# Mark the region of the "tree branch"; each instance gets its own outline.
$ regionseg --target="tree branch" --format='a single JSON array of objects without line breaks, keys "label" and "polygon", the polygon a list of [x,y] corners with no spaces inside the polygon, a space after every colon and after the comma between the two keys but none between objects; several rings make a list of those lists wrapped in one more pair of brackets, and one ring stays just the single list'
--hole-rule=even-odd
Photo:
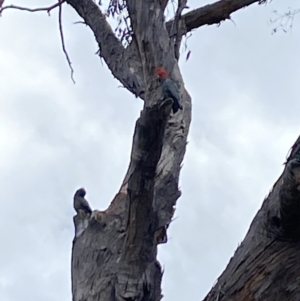
[{"label": "tree branch", "polygon": [[59,8],[58,17],[59,24],[59,28],[62,46],[62,48],[71,71],[71,78],[74,84],[75,83],[74,76],[73,78],[74,72],[74,71],[71,65],[71,62],[67,51],[65,45],[63,30],[62,21],[62,4],[67,0],[61,0],[54,4],[50,6],[31,9],[32,8],[18,6],[12,5],[1,7],[4,1],[4,0],[0,3],[0,16],[4,9],[14,9],[31,12],[35,12],[46,11],[50,16],[50,12],[57,7]]},{"label": "tree branch", "polygon": [[74,76],[74,71],[72,67],[72,64],[65,46],[64,36],[63,32],[62,19],[62,7],[63,6],[59,5],[59,11],[58,15],[59,21],[59,28],[61,40],[62,48],[69,66],[69,67],[71,71],[71,78],[74,84],[75,84]]},{"label": "tree branch", "polygon": [[[14,9],[31,12],[36,12],[45,11],[49,14],[54,8],[59,7],[65,2],[71,5],[84,20],[84,23],[92,29],[98,43],[100,49],[99,56],[103,58],[114,76],[131,92],[138,97],[144,98],[144,85],[143,78],[141,75],[141,65],[137,59],[135,47],[129,47],[125,50],[122,44],[116,37],[105,17],[96,3],[92,0],[86,0],[82,1],[76,0],[61,0],[56,3],[48,7],[31,8],[12,5],[0,7],[0,14],[7,9]],[[71,65],[71,62],[65,47],[61,22],[61,10],[59,14],[60,21],[59,25],[63,51],[65,55],[70,68],[72,81],[75,82],[73,77],[74,71]]]},{"label": "tree branch", "polygon": [[62,6],[60,5],[67,1],[65,0],[61,0],[56,3],[52,5],[47,7],[43,7],[32,9],[27,7],[23,7],[14,5],[2,6],[4,7],[0,8],[0,15],[4,10],[9,9],[14,9],[31,12],[36,12],[45,11],[49,14],[51,10],[52,10],[57,7]]},{"label": "tree branch", "polygon": [[118,79],[128,90],[137,96],[142,96],[143,88],[144,84],[140,77],[139,71],[132,59],[134,55],[132,48],[125,50],[122,44],[115,35],[105,16],[101,11],[98,5],[92,0],[66,0],[84,20],[85,24],[89,26],[93,32],[100,49],[99,56],[103,58],[114,77]]},{"label": "tree branch", "polygon": [[174,53],[176,60],[179,60],[180,52],[180,48],[183,34],[180,30],[180,24],[181,14],[187,3],[187,0],[178,0],[178,6],[177,11],[176,11],[174,20],[176,29],[175,39],[174,48]]},{"label": "tree branch", "polygon": [[[180,31],[183,35],[191,31],[204,25],[218,24],[222,21],[225,21],[226,19],[230,19],[230,15],[234,12],[240,9],[255,3],[261,4],[266,2],[266,0],[221,0],[219,1],[202,7],[189,12],[185,14],[181,17]],[[166,22],[166,27],[169,33],[171,31],[173,20]]]}]

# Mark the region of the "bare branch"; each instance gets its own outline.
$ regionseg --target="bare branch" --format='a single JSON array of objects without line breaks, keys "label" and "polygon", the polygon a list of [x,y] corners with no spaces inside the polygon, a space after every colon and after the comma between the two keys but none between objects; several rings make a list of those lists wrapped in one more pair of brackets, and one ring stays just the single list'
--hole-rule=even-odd
[{"label": "bare branch", "polygon": [[41,7],[32,9],[27,7],[23,7],[14,5],[2,6],[4,7],[0,8],[0,15],[4,10],[9,9],[14,9],[31,12],[35,12],[46,11],[49,15],[51,11],[52,10],[57,7],[62,6],[60,5],[67,1],[65,0],[61,0],[56,3],[50,6],[46,7]]},{"label": "bare branch", "polygon": [[[189,12],[183,15],[180,23],[180,31],[185,34],[191,31],[204,25],[218,24],[222,21],[229,19],[231,14],[236,11],[240,9],[255,3],[261,4],[267,2],[263,0],[221,0],[219,1],[202,7]],[[173,21],[172,20],[168,22],[167,21],[166,26],[168,31],[171,32],[172,25]]]},{"label": "bare branch", "polygon": [[183,33],[180,30],[179,24],[181,17],[182,12],[185,7],[186,7],[187,1],[188,0],[178,0],[178,8],[175,15],[174,21],[176,29],[175,39],[174,48],[175,57],[178,61],[179,60],[180,48]]},{"label": "bare branch", "polygon": [[69,67],[71,71],[71,78],[74,84],[75,84],[75,81],[73,75],[74,75],[74,71],[71,65],[72,65],[67,51],[65,45],[63,32],[62,21],[62,7],[63,6],[59,5],[59,11],[58,15],[59,19],[59,28],[61,40],[62,48],[69,66]]},{"label": "bare branch", "polygon": [[136,57],[134,45],[125,49],[121,42],[117,38],[114,32],[106,19],[106,17],[101,11],[98,5],[92,0],[87,0],[83,1],[79,0],[66,0],[84,20],[85,24],[89,26],[94,34],[99,47],[99,54],[100,58],[103,58],[114,77],[118,79],[123,85],[127,89],[138,97],[143,97],[144,83],[140,73],[138,60],[136,61],[137,55]]},{"label": "bare branch", "polygon": [[[75,83],[74,76],[73,78],[74,71],[71,65],[71,62],[65,46],[63,31],[62,22],[62,4],[67,0],[61,0],[56,3],[50,6],[31,9],[31,8],[17,6],[13,5],[5,6],[1,8],[0,9],[0,15],[4,9],[14,9],[31,12],[35,12],[46,11],[50,16],[50,12],[57,7],[59,8],[58,18],[59,22],[59,28],[62,46],[62,48],[71,71],[71,78],[73,82],[74,83]],[[3,1],[0,6],[2,5],[4,1]]]},{"label": "bare branch", "polygon": [[272,31],[272,34],[276,33],[282,30],[283,32],[287,33],[287,32],[292,30],[293,25],[295,16],[296,15],[300,12],[300,9],[293,9],[295,10],[289,9],[289,11],[285,13],[280,13],[276,10],[273,11],[273,15],[274,13],[276,17],[271,19],[270,22],[270,24],[275,25],[275,26]]},{"label": "bare branch", "polygon": [[[31,12],[36,12],[45,11],[49,14],[55,8],[66,2],[71,5],[84,20],[84,24],[88,25],[94,33],[100,49],[99,54],[100,58],[103,58],[115,77],[124,85],[124,87],[137,96],[143,98],[144,92],[144,83],[140,71],[140,63],[132,58],[138,58],[135,54],[135,47],[129,47],[125,50],[122,44],[115,35],[107,21],[105,16],[101,11],[98,5],[92,0],[81,1],[79,0],[60,0],[56,3],[47,7],[31,8],[14,5],[2,6],[4,2],[0,2],[0,14],[7,9],[14,9]],[[71,66],[71,62],[65,47],[61,23],[59,25],[63,51],[65,55],[70,68],[72,81],[74,82],[73,74],[74,72]],[[61,15],[59,17],[61,21]]]}]

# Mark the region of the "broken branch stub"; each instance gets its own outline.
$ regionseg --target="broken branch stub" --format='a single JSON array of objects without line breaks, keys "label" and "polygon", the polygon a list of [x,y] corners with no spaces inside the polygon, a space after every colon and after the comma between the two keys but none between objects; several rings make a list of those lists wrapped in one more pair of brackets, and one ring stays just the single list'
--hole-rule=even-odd
[{"label": "broken branch stub", "polygon": [[172,106],[172,100],[168,99],[149,107],[145,107],[140,117],[137,121],[134,134],[131,160],[133,165],[132,172],[128,181],[128,193],[118,193],[108,209],[103,212],[94,211],[91,217],[76,218],[84,225],[83,230],[73,242],[72,263],[72,289],[74,301],[87,300],[103,300],[120,300],[131,298],[135,300],[142,300],[143,294],[147,295],[148,300],[161,300],[161,293],[160,284],[162,275],[161,268],[156,259],[157,245],[155,238],[155,232],[157,225],[157,213],[153,210],[154,188],[157,165],[161,155],[166,125],[169,119]]}]

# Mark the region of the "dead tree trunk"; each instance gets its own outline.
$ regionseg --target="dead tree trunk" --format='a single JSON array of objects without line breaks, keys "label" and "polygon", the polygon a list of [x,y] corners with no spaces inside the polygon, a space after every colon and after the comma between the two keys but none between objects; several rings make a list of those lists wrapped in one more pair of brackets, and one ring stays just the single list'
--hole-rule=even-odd
[{"label": "dead tree trunk", "polygon": [[[88,301],[132,300],[157,301],[161,299],[161,286],[162,270],[156,258],[158,244],[166,241],[166,230],[172,218],[176,201],[180,195],[178,184],[180,167],[185,151],[191,116],[191,101],[182,81],[174,51],[174,41],[170,39],[164,23],[164,11],[159,1],[145,1],[135,0],[127,1],[127,8],[131,21],[131,26],[134,33],[130,46],[124,49],[113,33],[97,5],[93,1],[72,0],[68,1],[92,29],[100,46],[100,53],[113,73],[130,91],[144,99],[144,108],[136,124],[129,167],[119,192],[105,212],[94,212],[91,217],[78,215],[74,217],[76,236],[73,243],[72,258],[72,285],[73,301]],[[159,82],[154,73],[154,68],[162,65],[169,73],[171,77],[179,83],[183,111],[176,114],[171,113],[172,100],[163,100]]]},{"label": "dead tree trunk", "polygon": [[[156,259],[157,245],[166,241],[166,231],[174,212],[174,206],[179,196],[178,183],[181,162],[184,155],[191,117],[191,100],[185,88],[178,66],[179,47],[182,35],[197,27],[207,24],[214,24],[230,18],[231,13],[254,2],[264,3],[258,0],[223,0],[180,16],[186,1],[179,0],[174,22],[164,23],[164,11],[168,0],[143,1],[139,0],[126,0],[127,8],[131,22],[132,40],[129,46],[125,49],[115,36],[98,6],[91,0],[67,0],[94,33],[100,48],[100,54],[116,78],[130,91],[145,101],[144,109],[136,124],[129,168],[119,191],[107,210],[103,212],[94,211],[92,216],[74,216],[76,233],[73,244],[72,257],[72,285],[73,301],[113,301],[117,300],[144,301],[157,301],[161,299],[161,283],[162,273],[160,265]],[[276,184],[255,218],[245,239],[235,253],[223,274],[219,278],[217,283],[206,297],[205,301],[269,301],[299,300],[300,292],[300,270],[298,266],[300,228],[298,224],[300,216],[299,193],[300,175],[300,140],[298,139],[288,160],[284,173]],[[176,115],[170,114],[171,104],[169,100],[161,102],[161,89],[152,71],[158,66],[163,66],[180,85],[181,100],[184,110]]]},{"label": "dead tree trunk", "polygon": [[136,124],[131,161],[133,167],[127,183],[127,193],[119,192],[106,212],[94,212],[91,217],[87,215],[76,215],[74,219],[76,234],[73,245],[72,262],[72,287],[74,300],[160,300],[160,289],[161,271],[160,266],[156,260],[157,242],[155,234],[158,224],[158,218],[156,213],[153,209],[153,202],[156,168],[161,155],[166,126],[171,111],[172,101],[169,99],[160,104],[145,108]]}]

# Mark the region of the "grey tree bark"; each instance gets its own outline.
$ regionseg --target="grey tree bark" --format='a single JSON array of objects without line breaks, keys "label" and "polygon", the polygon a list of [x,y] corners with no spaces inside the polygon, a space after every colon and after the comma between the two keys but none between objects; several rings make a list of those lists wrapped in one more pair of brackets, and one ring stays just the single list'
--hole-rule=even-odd
[{"label": "grey tree bark", "polygon": [[293,147],[290,155],[287,160],[283,173],[274,186],[255,217],[244,240],[235,252],[224,272],[218,279],[216,284],[204,300],[206,301],[225,300],[239,301],[248,300],[283,301],[298,301],[300,298],[300,264],[299,266],[300,244],[300,135]]},{"label": "grey tree bark", "polygon": [[[127,0],[126,4],[131,22],[132,41],[126,49],[115,36],[104,15],[96,4],[91,0],[67,0],[93,32],[100,49],[100,55],[105,61],[114,76],[131,92],[144,100],[144,108],[136,124],[129,167],[119,191],[106,211],[94,211],[91,215],[79,214],[74,217],[75,230],[72,252],[72,285],[73,301],[113,301],[117,300],[144,301],[159,301],[162,297],[161,288],[162,270],[156,258],[158,244],[167,241],[167,230],[172,218],[176,202],[180,195],[178,184],[180,169],[186,147],[187,137],[191,120],[191,99],[185,88],[178,64],[178,49],[182,36],[190,31],[203,25],[217,24],[230,18],[231,13],[251,4],[266,2],[255,0],[222,0],[182,15],[182,9],[187,1],[179,0],[175,21],[164,22],[164,10],[169,0]],[[251,300],[268,301],[299,300],[300,271],[297,259],[299,255],[300,221],[299,191],[300,177],[300,137],[295,144],[289,157],[283,174],[277,182],[255,218],[245,239],[236,251],[224,272],[204,300],[208,301]],[[179,84],[183,111],[174,115],[170,113],[172,103],[170,99],[162,101],[160,87],[153,71],[156,66],[163,66]]]}]

